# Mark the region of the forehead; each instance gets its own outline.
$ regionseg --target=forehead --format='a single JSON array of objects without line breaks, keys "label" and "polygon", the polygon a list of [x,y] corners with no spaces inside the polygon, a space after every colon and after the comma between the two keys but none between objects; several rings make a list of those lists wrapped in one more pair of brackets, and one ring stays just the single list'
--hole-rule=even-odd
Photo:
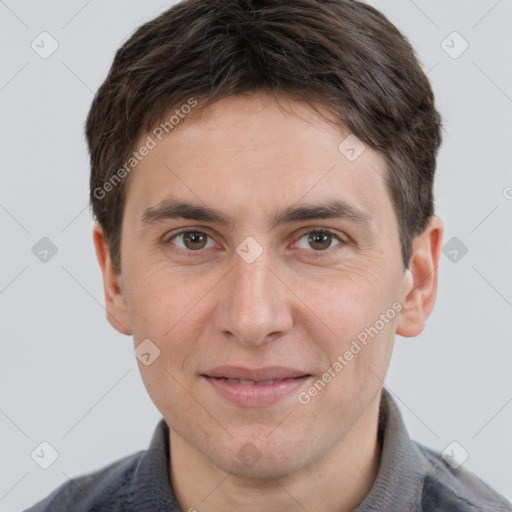
[{"label": "forehead", "polygon": [[[357,139],[346,127],[328,122],[308,104],[283,97],[279,102],[266,94],[225,98],[183,120],[160,140],[150,133],[156,144],[139,163],[131,177],[127,193],[126,214],[133,210],[138,213],[137,223],[143,211],[169,199],[182,199],[214,208],[236,218],[269,219],[281,210],[302,202],[317,204],[334,199],[342,200],[365,212],[376,221],[393,212],[384,179],[386,172],[384,158]],[[146,133],[140,139],[140,145],[148,138]],[[328,111],[324,110],[325,115],[334,119]]]}]

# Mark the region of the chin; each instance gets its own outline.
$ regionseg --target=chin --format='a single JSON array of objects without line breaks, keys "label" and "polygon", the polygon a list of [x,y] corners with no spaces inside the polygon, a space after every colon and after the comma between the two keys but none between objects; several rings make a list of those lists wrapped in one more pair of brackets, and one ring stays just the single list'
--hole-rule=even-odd
[{"label": "chin", "polygon": [[303,460],[288,460],[277,459],[274,454],[267,454],[263,453],[258,461],[253,464],[242,462],[236,457],[235,459],[231,458],[226,460],[216,461],[216,465],[223,471],[232,475],[242,478],[259,479],[263,480],[267,479],[272,480],[282,478],[290,475],[303,469]]},{"label": "chin", "polygon": [[[238,438],[229,440],[224,446],[219,446],[214,453],[203,452],[213,464],[223,471],[241,478],[274,479],[285,477],[302,470],[313,462],[315,458],[311,452],[315,447],[306,440],[296,439],[283,433],[282,438],[270,439],[267,432],[259,437],[255,436],[253,442]],[[308,452],[303,448],[308,446]],[[317,454],[319,458],[323,454]]]}]

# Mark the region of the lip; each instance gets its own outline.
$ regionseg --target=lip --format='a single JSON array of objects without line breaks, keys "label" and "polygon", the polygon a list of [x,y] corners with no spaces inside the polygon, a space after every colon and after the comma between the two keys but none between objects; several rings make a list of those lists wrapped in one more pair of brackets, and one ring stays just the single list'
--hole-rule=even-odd
[{"label": "lip", "polygon": [[310,374],[306,371],[280,366],[267,367],[256,369],[251,369],[235,366],[221,366],[210,370],[209,370],[203,374],[209,377],[245,380],[249,380],[259,382],[281,379],[290,379],[299,377]]},{"label": "lip", "polygon": [[312,377],[308,372],[286,367],[270,367],[255,369],[249,369],[241,367],[223,366],[212,369],[201,375],[220,395],[239,406],[248,407],[261,407],[277,403],[295,391]]}]

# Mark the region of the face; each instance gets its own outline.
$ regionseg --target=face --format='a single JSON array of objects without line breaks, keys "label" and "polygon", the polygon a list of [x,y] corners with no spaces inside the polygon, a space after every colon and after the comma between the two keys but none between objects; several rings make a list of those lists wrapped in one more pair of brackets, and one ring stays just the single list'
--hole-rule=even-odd
[{"label": "face", "polygon": [[316,463],[352,434],[370,407],[376,407],[397,329],[404,320],[401,305],[413,285],[402,263],[397,220],[383,178],[386,172],[383,158],[368,147],[359,155],[340,143],[351,133],[328,123],[304,103],[282,98],[281,106],[265,95],[225,98],[176,128],[141,161],[129,180],[123,223],[118,297],[108,309],[133,337],[136,347],[145,339],[158,348],[159,356],[149,365],[139,364],[145,386],[173,432],[201,457],[225,471],[241,475],[284,475]]}]

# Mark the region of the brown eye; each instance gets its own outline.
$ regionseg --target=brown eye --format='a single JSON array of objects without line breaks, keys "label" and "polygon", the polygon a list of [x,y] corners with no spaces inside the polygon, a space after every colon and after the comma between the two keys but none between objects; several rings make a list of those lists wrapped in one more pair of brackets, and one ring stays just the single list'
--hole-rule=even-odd
[{"label": "brown eye", "polygon": [[215,245],[212,239],[206,233],[198,231],[182,231],[175,234],[168,239],[168,243],[176,246],[183,251],[193,252],[193,251],[197,252],[203,249],[214,247]]},{"label": "brown eye", "polygon": [[321,251],[329,248],[331,244],[333,238],[332,234],[325,232],[313,232],[309,234],[308,241],[309,244],[313,249]]},{"label": "brown eye", "polygon": [[320,229],[316,228],[304,233],[295,244],[295,247],[311,253],[319,253],[324,252],[331,255],[331,250],[337,248],[341,249],[347,243],[340,235],[327,229]]},{"label": "brown eye", "polygon": [[203,233],[197,232],[189,232],[182,234],[183,238],[183,242],[186,248],[190,250],[196,250],[204,248],[207,242],[207,235]]}]

